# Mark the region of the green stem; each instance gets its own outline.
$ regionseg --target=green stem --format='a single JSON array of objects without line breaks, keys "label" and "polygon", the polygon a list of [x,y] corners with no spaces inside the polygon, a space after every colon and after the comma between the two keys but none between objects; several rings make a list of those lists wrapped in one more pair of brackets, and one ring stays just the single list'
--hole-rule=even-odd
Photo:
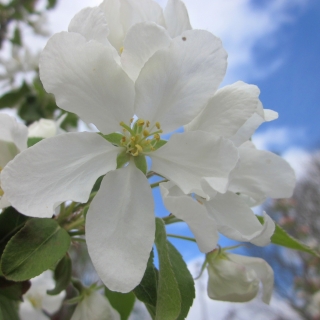
[{"label": "green stem", "polygon": [[162,218],[165,224],[168,225],[173,223],[182,222],[183,222],[183,221],[175,217],[174,215],[170,214],[169,216]]},{"label": "green stem", "polygon": [[171,234],[167,234],[168,237],[178,238],[179,239],[186,240],[194,242],[196,242],[196,241],[195,239],[190,237],[182,236]]},{"label": "green stem", "polygon": [[65,228],[67,231],[77,228],[75,227],[83,226],[85,221],[84,218],[80,218],[75,221],[66,226]]},{"label": "green stem", "polygon": [[150,187],[153,188],[158,187],[160,183],[169,181],[167,179],[163,179],[165,180],[162,180],[158,182],[150,184]]}]

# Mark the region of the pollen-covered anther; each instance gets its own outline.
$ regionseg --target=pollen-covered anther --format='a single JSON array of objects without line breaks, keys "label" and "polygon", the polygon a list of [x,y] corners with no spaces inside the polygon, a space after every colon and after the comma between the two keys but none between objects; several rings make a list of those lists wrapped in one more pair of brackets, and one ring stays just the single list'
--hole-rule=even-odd
[{"label": "pollen-covered anther", "polygon": [[159,134],[155,134],[154,136],[154,140],[155,138],[158,142],[160,139],[160,135]]},{"label": "pollen-covered anther", "polygon": [[148,130],[144,129],[143,132],[143,136],[146,137],[150,136],[150,134]]},{"label": "pollen-covered anther", "polygon": [[146,122],[146,127],[149,127],[150,125],[150,121],[148,119]]},{"label": "pollen-covered anther", "polygon": [[130,139],[132,142],[135,142],[136,138],[135,136],[131,136]]},{"label": "pollen-covered anther", "polygon": [[143,148],[138,144],[135,145],[135,146],[138,151],[138,152],[142,152],[143,150]]},{"label": "pollen-covered anther", "polygon": [[0,197],[4,195],[4,192],[0,186]]},{"label": "pollen-covered anther", "polygon": [[124,135],[121,139],[121,143],[122,141],[123,143],[126,142],[126,137]]},{"label": "pollen-covered anther", "polygon": [[160,129],[160,124],[161,123],[157,122],[155,124],[158,130]]},{"label": "pollen-covered anther", "polygon": [[130,123],[133,123],[134,119],[135,118],[131,118],[130,121]]},{"label": "pollen-covered anther", "polygon": [[139,126],[143,126],[145,123],[146,122],[142,119],[138,119],[140,120],[137,120],[137,125]]}]

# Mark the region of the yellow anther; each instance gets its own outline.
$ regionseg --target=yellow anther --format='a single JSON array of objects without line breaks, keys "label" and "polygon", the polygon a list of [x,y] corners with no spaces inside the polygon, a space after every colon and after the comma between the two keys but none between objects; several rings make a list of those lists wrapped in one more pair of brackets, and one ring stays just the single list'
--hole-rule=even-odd
[{"label": "yellow anther", "polygon": [[3,196],[4,192],[0,187],[0,197]]},{"label": "yellow anther", "polygon": [[135,142],[136,138],[137,137],[133,136],[129,139],[133,142]]},{"label": "yellow anther", "polygon": [[160,130],[160,123],[159,122],[155,122],[157,123],[155,124],[158,130],[159,128]]},{"label": "yellow anther", "polygon": [[143,134],[146,138],[147,137],[150,135],[149,131],[145,129],[144,131],[143,129]]},{"label": "yellow anther", "polygon": [[131,124],[134,120],[134,118],[131,118],[130,121]]},{"label": "yellow anther", "polygon": [[149,145],[151,142],[151,140],[149,139],[147,140],[146,140],[145,144]]},{"label": "yellow anther", "polygon": [[132,156],[138,156],[139,155],[139,151],[137,149],[136,152],[132,153],[131,152]]},{"label": "yellow anther", "polygon": [[143,148],[138,144],[135,145],[135,146],[138,152],[142,152],[143,150]]},{"label": "yellow anther", "polygon": [[126,125],[125,124],[122,120],[120,123],[120,126]]},{"label": "yellow anther", "polygon": [[150,125],[150,121],[148,119],[146,122],[146,127],[149,127]]},{"label": "yellow anther", "polygon": [[154,136],[154,140],[155,138],[158,142],[160,139],[160,135],[159,134],[155,134]]},{"label": "yellow anther", "polygon": [[127,130],[124,128],[121,130],[125,133]]},{"label": "yellow anther", "polygon": [[139,119],[137,122],[138,127],[139,126],[143,126],[145,123],[146,122],[142,119]]},{"label": "yellow anther", "polygon": [[119,50],[120,54],[121,55],[124,49],[123,45]]},{"label": "yellow anther", "polygon": [[151,150],[154,151],[155,151],[155,148],[151,146]]},{"label": "yellow anther", "polygon": [[126,137],[123,136],[121,139],[121,142],[126,142]]}]

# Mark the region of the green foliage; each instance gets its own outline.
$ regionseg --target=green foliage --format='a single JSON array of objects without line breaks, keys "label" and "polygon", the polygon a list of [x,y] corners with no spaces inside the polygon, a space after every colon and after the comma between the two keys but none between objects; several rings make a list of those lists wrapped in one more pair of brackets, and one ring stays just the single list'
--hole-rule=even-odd
[{"label": "green foliage", "polygon": [[188,270],[181,256],[178,252],[167,240],[164,222],[158,218],[156,220],[156,237],[155,241],[159,257],[159,265],[160,263],[158,286],[157,295],[156,314],[155,319],[158,320],[165,319],[169,320],[178,319],[184,319],[187,314],[195,296],[195,292],[193,279]]},{"label": "green foliage", "polygon": [[7,243],[10,239],[13,236],[23,227],[26,221],[30,219],[30,218],[21,214],[16,210],[12,207],[7,207],[0,215],[0,256],[1,256],[4,250]]},{"label": "green foliage", "polygon": [[119,153],[117,157],[117,169],[120,168],[122,168],[130,159],[130,158],[129,154],[125,151],[124,151],[120,153]]},{"label": "green foliage", "polygon": [[105,295],[114,309],[118,311],[121,317],[121,320],[127,320],[133,308],[135,300],[135,296],[132,292],[126,293],[114,292],[105,287]]},{"label": "green foliage", "polygon": [[47,9],[51,9],[55,7],[57,3],[57,0],[48,0]]},{"label": "green foliage", "polygon": [[71,280],[72,272],[72,262],[68,254],[66,254],[60,261],[57,265],[54,272],[54,279],[56,283],[56,284],[55,288],[51,290],[47,290],[47,294],[52,295],[56,295],[66,289],[69,284]]},{"label": "green foliage", "polygon": [[[271,239],[271,243],[285,247],[292,249],[301,251],[306,252],[315,256],[319,256],[319,254],[315,251],[298,240],[291,236],[281,227],[277,224],[276,225],[275,231]],[[263,217],[259,216],[257,216],[257,217],[262,224],[264,220]]]},{"label": "green foliage", "polygon": [[70,245],[70,237],[66,231],[60,227],[55,220],[44,218],[33,218],[26,223],[22,229],[13,236],[7,244],[2,256],[1,263],[1,267],[3,274],[8,280],[23,281],[37,276],[54,265],[56,263],[64,256]]},{"label": "green foliage", "polygon": [[25,96],[30,93],[30,87],[25,83],[24,82],[20,88],[9,92],[3,95],[0,99],[0,109],[10,107],[10,108],[14,107],[18,104],[19,104],[21,100],[25,99]]},{"label": "green foliage", "polygon": [[11,40],[12,43],[16,45],[21,46],[22,44],[21,35],[20,28],[18,27],[16,27],[14,33],[13,38]]},{"label": "green foliage", "polygon": [[0,320],[20,320],[18,313],[18,302],[14,300],[10,299],[7,298],[7,297],[0,295]]},{"label": "green foliage", "polygon": [[119,146],[121,146],[121,140],[123,137],[123,135],[119,133],[113,133],[106,135],[102,135],[105,139],[114,145]]},{"label": "green foliage", "polygon": [[9,299],[22,301],[22,295],[28,291],[31,286],[31,282],[30,281],[16,282],[10,281],[4,278],[5,277],[0,277],[0,295],[4,296]]},{"label": "green foliage", "polygon": [[139,155],[134,157],[134,161],[137,168],[142,171],[146,176],[147,172],[147,164],[146,157],[143,155],[139,154]]},{"label": "green foliage", "polygon": [[28,138],[27,144],[28,148],[34,145],[42,140],[43,140],[43,138],[37,137],[30,137],[32,138]]}]

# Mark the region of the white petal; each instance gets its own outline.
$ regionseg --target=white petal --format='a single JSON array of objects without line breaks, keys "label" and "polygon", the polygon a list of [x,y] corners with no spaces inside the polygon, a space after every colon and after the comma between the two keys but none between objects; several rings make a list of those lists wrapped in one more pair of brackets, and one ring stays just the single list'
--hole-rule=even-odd
[{"label": "white petal", "polygon": [[252,243],[259,246],[264,246],[270,243],[270,239],[274,232],[275,226],[274,222],[265,214],[265,221],[264,225],[261,225],[258,219],[248,205],[237,195],[231,192],[227,192],[226,194],[217,194],[214,198],[209,201],[204,202],[205,205],[209,214],[217,223],[219,232],[232,239],[239,241],[244,241]]},{"label": "white petal", "polygon": [[240,159],[239,164],[232,174],[232,179],[229,186],[230,190],[236,193],[239,192],[248,195],[254,199],[259,203],[267,197],[276,198],[287,198],[292,195],[295,184],[295,175],[293,170],[285,160],[278,156],[268,151],[258,150],[253,148],[249,148],[244,145],[239,148]]},{"label": "white petal", "polygon": [[182,1],[178,0],[168,0],[166,7],[164,11],[164,16],[168,32],[172,38],[181,35],[184,31],[192,29],[191,25],[190,24],[188,13],[185,5]]},{"label": "white petal", "polygon": [[269,304],[272,296],[274,280],[274,273],[272,269],[268,263],[264,260],[260,258],[255,258],[242,256],[233,254],[229,254],[228,257],[233,261],[237,263],[242,264],[251,269],[255,272],[257,276],[262,283],[263,287],[263,292],[262,301],[267,304]]},{"label": "white petal", "polygon": [[189,226],[197,241],[200,251],[206,253],[212,251],[216,247],[218,240],[218,234],[215,221],[209,217],[205,207],[190,196],[185,194],[176,186],[172,182],[160,183],[160,188],[164,204],[167,209],[178,218],[186,222]]},{"label": "white petal", "polygon": [[99,6],[102,10],[104,12],[109,30],[109,32],[108,39],[117,51],[119,51],[123,44],[123,41],[125,33],[121,22],[120,13],[120,1],[118,0],[104,0]]},{"label": "white petal", "polygon": [[112,308],[108,300],[103,296],[97,292],[91,292],[90,295],[86,295],[82,301],[78,304],[70,320],[120,320],[120,316],[116,310]]},{"label": "white petal", "polygon": [[[2,196],[0,196],[0,209],[6,208],[7,207],[11,205],[9,201],[7,199],[5,194]],[[1,184],[0,187],[1,189]]]},{"label": "white petal", "polygon": [[84,133],[67,133],[43,140],[21,153],[5,167],[1,174],[1,181],[2,187],[8,199],[15,208],[22,213],[30,216],[39,217],[51,217],[56,207],[61,203],[67,200],[71,200],[79,202],[87,202],[93,185],[98,177],[116,168],[116,158],[119,150],[96,133],[82,132]]},{"label": "white petal", "polygon": [[145,22],[134,25],[128,32],[124,41],[124,49],[121,58],[122,67],[127,73],[134,82],[139,75],[141,69],[149,58],[158,50],[169,46],[171,42],[171,39],[165,29],[159,26],[152,22]]},{"label": "white petal", "polygon": [[165,26],[165,23],[162,9],[159,4],[152,0],[120,0],[121,5],[120,8],[121,20],[124,27],[125,33],[134,25],[141,22],[154,22],[161,26]]},{"label": "white petal", "polygon": [[0,167],[2,168],[20,152],[27,148],[28,130],[26,126],[17,122],[15,118],[3,113],[0,113]]},{"label": "white petal", "polygon": [[77,114],[86,122],[95,124],[99,130],[105,133],[110,133],[119,130],[121,121],[128,122],[133,115],[133,110],[134,90],[133,83],[122,69],[113,58],[113,50],[95,41],[86,42],[85,38],[79,34],[63,32],[55,35],[49,40],[41,55],[40,62],[40,76],[46,90],[55,95],[57,105],[63,109]]},{"label": "white petal", "polygon": [[126,167],[113,171],[107,174],[103,180],[99,191],[91,204],[87,215],[86,224],[86,239],[88,247],[88,251],[97,272],[104,284],[112,291],[126,292],[130,291],[139,284],[143,276],[154,240],[155,232],[154,204],[151,190],[148,181],[141,171],[137,169],[133,164]]},{"label": "white petal", "polygon": [[219,90],[209,102],[205,109],[189,124],[185,126],[185,129],[189,131],[200,130],[213,133],[214,134],[228,138],[234,135],[238,130],[256,111],[259,101],[259,95],[260,91],[257,86],[251,85],[239,81],[231,85],[226,86]]},{"label": "white petal", "polygon": [[109,29],[107,23],[106,17],[105,17],[104,13],[100,7],[96,7],[92,8],[88,7],[89,8],[85,8],[75,15],[69,24],[68,31],[78,33],[85,37],[87,41],[94,40],[106,45],[110,45],[107,37],[109,33]]},{"label": "white petal", "polygon": [[41,120],[33,122],[28,128],[28,137],[48,138],[51,137],[55,136],[57,133],[57,126],[55,121],[54,120],[46,119],[39,119]]},{"label": "white petal", "polygon": [[204,108],[208,101],[215,93],[225,74],[227,62],[227,55],[222,46],[221,41],[209,32],[201,30],[191,30],[185,32],[180,36],[174,39],[169,48],[157,51],[146,63],[142,69],[136,83],[136,90],[135,113],[140,118],[148,119],[152,124],[157,121],[161,123],[161,128],[166,132],[172,131],[188,123]]},{"label": "white petal", "polygon": [[152,170],[162,175],[176,184],[187,194],[194,192],[203,197],[207,196],[202,190],[201,181],[203,177],[210,177],[223,178],[227,179],[231,170],[235,167],[238,159],[238,152],[231,142],[223,138],[214,136],[208,133],[199,131],[181,133],[173,134],[165,145],[157,150],[148,154],[152,159]]}]

